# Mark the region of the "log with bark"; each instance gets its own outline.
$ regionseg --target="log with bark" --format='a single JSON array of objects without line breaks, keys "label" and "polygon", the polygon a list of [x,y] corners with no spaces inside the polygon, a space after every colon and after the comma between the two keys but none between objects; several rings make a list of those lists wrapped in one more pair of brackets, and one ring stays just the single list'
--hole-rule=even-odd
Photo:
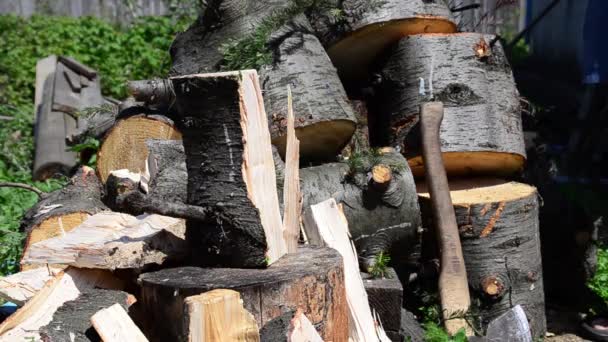
[{"label": "log with bark", "polygon": [[253,315],[244,308],[239,292],[233,290],[221,289],[216,289],[198,295],[187,297],[184,302],[185,310],[183,318],[187,333],[183,340],[194,341],[224,341],[247,342],[260,342],[259,329],[257,323]]},{"label": "log with bark", "polygon": [[199,220],[187,220],[187,239],[194,246],[203,246],[195,256],[201,263],[209,265],[218,264],[239,267],[267,267],[286,253],[286,245],[283,234],[269,132],[257,73],[254,69],[245,71],[181,76],[172,79],[176,95],[176,107],[180,115],[188,172],[188,204],[200,207],[208,213]]},{"label": "log with bark", "polygon": [[23,263],[40,265],[53,264],[63,264],[83,268],[92,268],[113,270],[118,269],[140,269],[149,265],[161,265],[166,262],[184,259],[188,253],[188,247],[184,239],[185,227],[185,220],[153,214],[135,217],[127,214],[111,212],[105,212],[94,215],[86,220],[75,229],[61,236],[39,242],[31,245],[23,257]]},{"label": "log with bark", "polygon": [[382,72],[382,81],[379,86],[376,112],[384,123],[377,131],[378,136],[387,138],[383,143],[399,148],[408,160],[415,177],[423,176],[424,172],[420,141],[419,116],[419,105],[431,96],[444,103],[445,115],[440,131],[444,164],[448,175],[488,174],[495,175],[511,174],[521,170],[525,160],[525,152],[521,119],[520,101],[509,64],[502,48],[493,36],[474,33],[417,35],[404,38],[397,44]]},{"label": "log with bark", "polygon": [[115,125],[108,131],[104,139],[97,156],[97,171],[101,181],[104,185],[110,173],[115,170],[126,169],[132,172],[141,173],[145,172],[145,163],[148,153],[146,142],[149,139],[181,140],[181,134],[175,127],[172,120],[166,117],[158,115],[136,115],[117,121]]},{"label": "log with bark", "polygon": [[312,29],[305,16],[299,15],[271,35],[268,44],[273,47],[274,58],[272,64],[261,68],[260,75],[264,96],[264,102],[268,116],[273,144],[278,147],[280,153],[284,156],[286,143],[287,99],[286,86],[291,85],[293,94],[296,134],[300,142],[300,154],[303,161],[322,161],[333,160],[351,138],[356,126],[355,115],[334,67],[328,58],[322,45],[312,33]]},{"label": "log with bark", "polygon": [[[27,235],[24,245],[24,254],[27,254],[29,247],[33,244],[48,239],[62,235],[72,230],[93,214],[109,209],[101,200],[102,187],[93,169],[83,166],[71,179],[69,184],[63,188],[48,194],[25,214],[20,227]],[[21,269],[27,269],[32,266],[22,262]]]},{"label": "log with bark", "polygon": [[271,320],[287,312],[301,308],[326,341],[347,341],[348,318],[344,288],[344,276],[342,259],[334,249],[303,247],[296,253],[286,255],[266,269],[205,268],[183,267],[142,274],[139,279],[142,289],[141,303],[148,314],[146,320],[156,323],[154,327],[145,327],[144,331],[152,340],[175,341],[186,335],[183,325],[173,323],[174,319],[184,312],[184,298],[215,289],[232,289],[240,293],[245,308],[254,316],[258,326],[262,327]]},{"label": "log with bark", "polygon": [[[266,41],[260,43],[259,52],[243,48],[237,53],[246,54],[266,54],[270,56],[259,69],[273,144],[277,145],[283,156],[285,152],[286,134],[286,86],[291,85],[293,93],[297,135],[301,142],[301,156],[304,161],[332,161],[352,136],[356,123],[353,111],[335,69],[318,39],[314,36],[311,26],[306,17],[302,14],[304,10],[298,2],[284,1],[260,1],[241,11],[242,4],[236,4],[232,1],[221,1],[220,10],[222,18],[218,28],[209,28],[210,22],[198,22],[182,35],[178,36],[172,47],[173,67],[173,75],[214,71],[218,70],[223,58],[221,45],[233,38],[237,43],[245,45],[250,36],[260,34],[257,30],[268,30],[267,34],[263,36]],[[249,68],[256,67],[249,62],[242,65],[231,65],[232,68]],[[283,13],[296,13],[288,17]],[[251,55],[242,57],[252,59]],[[238,6],[238,10],[231,7]]]},{"label": "log with bark", "polygon": [[328,49],[328,53],[344,80],[364,79],[371,73],[373,62],[389,47],[403,37],[408,35],[426,33],[452,33],[456,31],[456,24],[452,21],[450,13],[443,1],[412,0],[408,1],[398,0],[373,1],[363,0],[347,0],[343,1],[331,0],[320,4],[310,12],[309,16],[321,41]]},{"label": "log with bark", "polygon": [[420,215],[414,181],[404,158],[392,149],[383,150],[368,150],[351,156],[348,162],[328,164],[301,169],[300,174],[304,213],[309,211],[311,205],[333,198],[344,207],[344,212],[349,224],[349,229],[358,251],[362,270],[367,271],[375,262],[376,256],[381,252],[390,253],[394,261],[406,259],[411,246],[417,241],[417,234],[420,223]]},{"label": "log with bark", "polygon": [[260,342],[323,342],[323,340],[313,325],[303,312],[300,309],[295,312],[288,312],[269,321],[260,331]]},{"label": "log with bark", "polygon": [[[493,179],[480,178],[454,181],[450,182],[451,195],[459,229],[469,285],[471,289],[473,312],[478,312],[483,328],[491,321],[515,305],[521,304],[529,320],[533,336],[538,337],[544,336],[546,330],[539,232],[538,227],[538,195],[535,188],[524,184]],[[419,184],[418,190],[423,218],[432,218],[429,196],[425,184]]]}]

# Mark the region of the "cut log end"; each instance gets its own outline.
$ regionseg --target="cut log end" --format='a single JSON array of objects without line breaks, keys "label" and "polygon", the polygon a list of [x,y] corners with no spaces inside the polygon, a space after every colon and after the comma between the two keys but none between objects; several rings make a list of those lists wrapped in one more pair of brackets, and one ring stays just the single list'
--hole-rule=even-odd
[{"label": "cut log end", "polygon": [[[523,183],[511,182],[496,178],[478,178],[474,179],[461,179],[450,181],[449,185],[452,202],[455,205],[459,205],[463,206],[473,204],[500,202],[507,202],[512,201],[530,196],[536,193],[536,188]],[[426,183],[417,183],[417,189],[418,195],[423,198],[430,198]]]},{"label": "cut log end", "polygon": [[505,290],[505,286],[502,281],[498,278],[493,276],[489,276],[484,278],[481,282],[481,287],[486,295],[492,298],[496,298],[501,297]]},{"label": "cut log end", "polygon": [[[78,226],[91,216],[89,213],[83,212],[76,212],[65,215],[50,217],[31,229],[27,237],[24,247],[23,255],[26,255],[30,246],[35,243],[45,240],[64,235]],[[25,263],[21,263],[21,270],[28,270],[34,268],[40,267],[40,265],[33,265]]]},{"label": "cut log end", "polygon": [[375,185],[379,187],[379,188],[383,188],[387,187],[390,182],[392,178],[392,172],[389,166],[384,165],[380,164],[376,165],[372,168],[372,179]]},{"label": "cut log end", "polygon": [[456,32],[457,27],[454,23],[446,18],[429,16],[418,16],[420,17],[397,20],[365,26],[332,46],[328,50],[328,54],[342,77],[346,79],[360,79],[367,75],[369,66],[378,55],[393,43],[406,36],[415,34],[426,33],[451,33]]},{"label": "cut log end", "polygon": [[[451,176],[491,175],[509,175],[522,171],[524,166],[525,159],[522,155],[511,153],[492,152],[484,151],[476,152],[446,152],[442,153],[444,163],[447,174]],[[407,159],[413,174],[416,178],[424,177],[425,173],[424,163],[421,155]]]},{"label": "cut log end", "polygon": [[[341,150],[350,140],[356,128],[356,122],[348,120],[336,120],[330,121],[322,122],[307,126],[301,127],[296,127],[296,135],[300,142],[300,154],[303,158],[313,160],[334,160]],[[288,135],[284,134],[274,138],[271,143],[277,147],[281,156],[285,157],[287,136]],[[328,146],[337,147],[334,149],[327,149]]]},{"label": "cut log end", "polygon": [[149,139],[182,140],[181,133],[172,125],[168,119],[164,120],[159,118],[135,116],[119,121],[108,133],[98,153],[98,162],[97,167],[101,182],[105,184],[106,181],[112,171],[122,169],[127,169],[132,172],[145,172],[145,164],[148,154],[146,142]]}]

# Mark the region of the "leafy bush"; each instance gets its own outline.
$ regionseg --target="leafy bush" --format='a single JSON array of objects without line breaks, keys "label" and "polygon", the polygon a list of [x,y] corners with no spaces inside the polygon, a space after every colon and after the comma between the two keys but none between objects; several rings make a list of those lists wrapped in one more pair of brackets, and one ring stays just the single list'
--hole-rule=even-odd
[{"label": "leafy bush", "polygon": [[604,248],[599,248],[597,254],[597,268],[594,277],[588,282],[588,287],[592,290],[608,304],[608,249]]},{"label": "leafy bush", "polygon": [[[65,185],[65,180],[53,180],[42,183],[31,181],[31,169],[34,146],[32,121],[35,84],[35,69],[37,60],[52,54],[70,56],[97,70],[101,76],[102,90],[105,96],[124,98],[126,94],[124,85],[127,80],[166,76],[170,66],[169,47],[176,33],[184,29],[187,23],[167,17],[141,17],[127,27],[119,28],[99,19],[89,17],[71,18],[44,16],[33,16],[27,19],[11,15],[0,15],[0,115],[13,118],[0,121],[0,182],[20,182],[34,185],[44,191],[51,191]],[[35,193],[13,188],[0,188],[0,276],[17,270],[23,236],[18,230],[20,218],[37,200]]]},{"label": "leafy bush", "polygon": [[459,330],[454,336],[450,336],[445,330],[435,323],[424,323],[425,335],[424,340],[427,342],[467,342],[468,340],[464,329]]}]

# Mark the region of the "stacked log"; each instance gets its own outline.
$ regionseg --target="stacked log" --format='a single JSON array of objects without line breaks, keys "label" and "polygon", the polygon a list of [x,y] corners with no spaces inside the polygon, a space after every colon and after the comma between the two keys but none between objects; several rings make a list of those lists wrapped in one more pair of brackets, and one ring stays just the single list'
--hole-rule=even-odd
[{"label": "stacked log", "polygon": [[[536,188],[525,184],[505,181],[500,179],[478,178],[459,180],[450,182],[451,195],[459,229],[469,284],[474,305],[473,311],[478,315],[482,328],[486,328],[491,321],[518,304],[522,306],[530,323],[533,336],[542,337],[546,330],[538,216],[539,204]],[[430,218],[431,206],[428,191],[425,184],[419,184],[419,195],[423,217]]]},{"label": "stacked log", "polygon": [[418,108],[421,103],[432,97],[444,103],[445,113],[440,132],[444,165],[449,176],[459,176],[480,174],[499,175],[509,175],[522,170],[525,158],[520,102],[510,67],[503,50],[493,36],[473,33],[455,34],[424,34],[411,36],[403,39],[398,43],[382,71],[382,84],[377,92],[380,97],[377,102],[385,124],[379,135],[389,138],[385,143],[400,149],[406,157],[415,176],[419,177],[424,174],[421,145]]},{"label": "stacked log", "polygon": [[391,0],[385,1],[369,1],[355,0],[337,1],[333,0],[312,11],[311,20],[319,37],[328,50],[328,54],[344,79],[349,80],[366,79],[373,70],[373,65],[376,61],[392,44],[409,35],[425,33],[451,33],[456,32],[456,25],[452,20],[450,11],[443,2],[418,0],[410,1]]},{"label": "stacked log", "polygon": [[157,115],[141,116],[133,116],[117,121],[113,127],[107,132],[97,156],[97,170],[100,179],[104,185],[111,172],[115,170],[126,169],[132,172],[141,173],[145,172],[145,163],[148,153],[146,141],[150,139],[181,140],[181,133],[176,129],[172,120],[164,116]]}]

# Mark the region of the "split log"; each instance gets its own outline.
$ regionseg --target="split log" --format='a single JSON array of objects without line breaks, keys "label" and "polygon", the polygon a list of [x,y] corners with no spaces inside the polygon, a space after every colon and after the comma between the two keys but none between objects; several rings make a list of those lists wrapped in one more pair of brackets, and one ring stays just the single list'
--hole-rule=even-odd
[{"label": "split log", "polygon": [[305,247],[300,249],[298,253],[288,254],[266,269],[204,268],[184,267],[142,274],[139,279],[142,289],[141,303],[148,314],[147,320],[155,322],[155,326],[147,328],[147,336],[159,341],[175,341],[186,335],[183,326],[174,323],[174,318],[184,314],[184,298],[215,289],[232,289],[240,293],[245,309],[252,313],[259,327],[265,326],[268,322],[284,313],[301,308],[326,341],[346,341],[348,320],[344,287],[344,275],[342,261],[338,253],[334,249]]},{"label": "split log", "polygon": [[293,95],[296,133],[300,143],[300,154],[303,161],[320,161],[335,160],[336,156],[351,138],[356,126],[355,116],[342,84],[322,45],[312,33],[312,29],[305,16],[299,15],[271,35],[268,44],[273,47],[273,63],[260,69],[260,74],[273,144],[278,147],[280,153],[284,157],[286,145],[287,101],[286,86],[291,85]]},{"label": "split log", "polygon": [[314,25],[317,34],[328,49],[328,54],[338,69],[342,78],[347,80],[364,79],[369,75],[373,62],[389,47],[403,37],[408,35],[426,33],[451,33],[456,32],[456,24],[452,21],[450,13],[446,5],[441,1],[412,0],[408,1],[396,0],[381,1],[351,0],[340,1],[332,0],[311,12],[310,19]]},{"label": "split log", "polygon": [[40,341],[39,329],[51,322],[54,314],[64,303],[75,299],[84,291],[95,288],[118,289],[122,288],[123,284],[106,271],[68,268],[67,270],[58,274],[51,280],[29,301],[0,325],[0,341],[5,342],[29,340]]},{"label": "split log", "polygon": [[185,220],[157,215],[144,215],[136,217],[126,214],[110,212],[103,212],[90,217],[74,230],[64,235],[32,244],[23,257],[23,262],[30,264],[65,264],[82,268],[97,268],[113,270],[117,269],[140,268],[153,264],[161,265],[167,261],[182,259],[186,256],[188,249],[184,239],[185,227]]},{"label": "split log", "polygon": [[312,244],[328,246],[337,250],[343,258],[346,299],[349,310],[349,340],[358,341],[386,341],[380,337],[385,334],[381,326],[377,324],[371,310],[361,276],[354,244],[350,241],[348,224],[341,208],[333,198],[312,206],[311,210],[305,217],[305,230]]},{"label": "split log", "polygon": [[[389,253],[395,261],[407,258],[408,252],[417,239],[417,234],[420,223],[420,214],[414,181],[404,158],[399,154],[389,149],[384,152],[369,151],[352,156],[348,163],[333,163],[315,167],[300,169],[301,189],[305,214],[310,211],[311,205],[333,198],[339,203],[343,204],[344,212],[348,221],[350,233],[357,247],[362,268],[365,271],[375,263],[376,256],[381,252]],[[378,181],[378,170],[383,170],[385,179]]]},{"label": "split log", "polygon": [[[538,225],[538,195],[535,188],[524,184],[493,179],[470,179],[450,182],[451,196],[459,229],[471,295],[480,305],[473,311],[478,313],[484,327],[492,320],[508,310],[514,305],[521,304],[529,320],[533,336],[540,337],[546,332],[544,296]],[[429,196],[425,184],[420,184],[418,189],[423,217],[432,218]]]},{"label": "split log", "polygon": [[185,309],[184,318],[187,329],[187,334],[185,340],[190,341],[211,342],[215,341],[220,342],[259,342],[260,338],[257,323],[252,314],[243,308],[243,301],[241,300],[239,292],[233,290],[217,289],[202,294],[188,297],[185,300]]},{"label": "split log", "polygon": [[236,267],[267,267],[286,253],[286,244],[284,239],[276,183],[276,179],[267,120],[256,70],[246,71],[182,76],[171,79],[176,95],[176,107],[182,118],[182,130],[188,170],[188,204],[201,207],[209,212],[202,221],[188,220],[187,238],[191,244],[204,246],[196,257],[207,264],[216,262]]},{"label": "split log", "polygon": [[[287,134],[286,163],[283,191],[283,234],[288,254],[297,252],[300,233],[300,226],[302,206],[301,199],[299,170],[300,142],[297,138],[294,125],[294,117],[292,103],[292,96],[290,86],[287,87],[288,97]],[[273,154],[275,150],[273,146]]]},{"label": "split log", "polygon": [[[101,200],[102,187],[93,169],[83,166],[71,179],[68,185],[47,195],[25,214],[21,224],[21,230],[26,232],[27,236],[24,246],[24,254],[27,254],[29,248],[32,244],[55,237],[63,235],[79,225],[92,215],[108,209]],[[28,269],[32,267],[22,261],[21,269]]]},{"label": "split log", "polygon": [[[379,127],[377,134],[389,138],[384,143],[399,148],[407,158],[416,178],[425,175],[420,142],[419,107],[432,94],[435,99],[444,103],[445,113],[440,132],[444,164],[448,175],[488,174],[493,175],[511,174],[521,170],[525,160],[525,153],[519,96],[508,61],[500,44],[496,42],[494,36],[474,33],[451,34],[413,35],[399,41],[382,71],[382,82],[377,91],[378,112],[383,117],[384,127]],[[422,95],[420,78],[424,79],[424,95]]]},{"label": "split log", "polygon": [[[96,332],[91,323],[91,318],[100,308],[109,307],[115,304],[124,311],[132,302],[134,298],[126,292],[112,290],[92,289],[88,289],[73,300],[66,302],[54,312],[51,322],[45,326],[40,328],[40,335],[43,341],[48,342],[61,342],[65,341],[86,342],[100,340],[100,336]],[[137,341],[131,339],[122,341]],[[103,342],[110,342],[104,339]]]},{"label": "split log", "polygon": [[260,331],[260,340],[263,342],[323,342],[323,340],[310,321],[302,311],[299,309],[295,312],[288,312],[275,318],[266,324]]},{"label": "split log", "polygon": [[72,135],[77,129],[79,123],[77,112],[87,107],[98,106],[104,103],[99,79],[94,71],[72,59],[52,55],[38,62],[37,69],[36,86],[41,88],[36,90],[35,104],[36,108],[35,143],[36,147],[33,170],[33,179],[42,180],[52,177],[57,173],[66,174],[76,165],[76,154],[68,150],[66,143],[66,137]]},{"label": "split log", "polygon": [[144,172],[145,168],[145,162],[148,155],[148,151],[145,143],[149,139],[182,140],[181,133],[173,126],[173,121],[166,117],[157,115],[151,115],[149,116],[133,116],[117,121],[113,128],[108,131],[98,153],[97,160],[97,171],[101,181],[104,185],[110,173],[115,170],[126,169],[132,172],[138,173]]},{"label": "split log", "polygon": [[15,274],[0,278],[0,298],[22,306],[41,289],[45,286],[44,285],[62,271],[60,268],[51,267],[49,268],[41,268],[43,267],[20,272]]},{"label": "split log", "polygon": [[95,330],[103,342],[123,342],[127,341],[138,342],[147,342],[147,339],[131,319],[122,305],[116,303],[109,307],[97,311],[90,319]]}]

